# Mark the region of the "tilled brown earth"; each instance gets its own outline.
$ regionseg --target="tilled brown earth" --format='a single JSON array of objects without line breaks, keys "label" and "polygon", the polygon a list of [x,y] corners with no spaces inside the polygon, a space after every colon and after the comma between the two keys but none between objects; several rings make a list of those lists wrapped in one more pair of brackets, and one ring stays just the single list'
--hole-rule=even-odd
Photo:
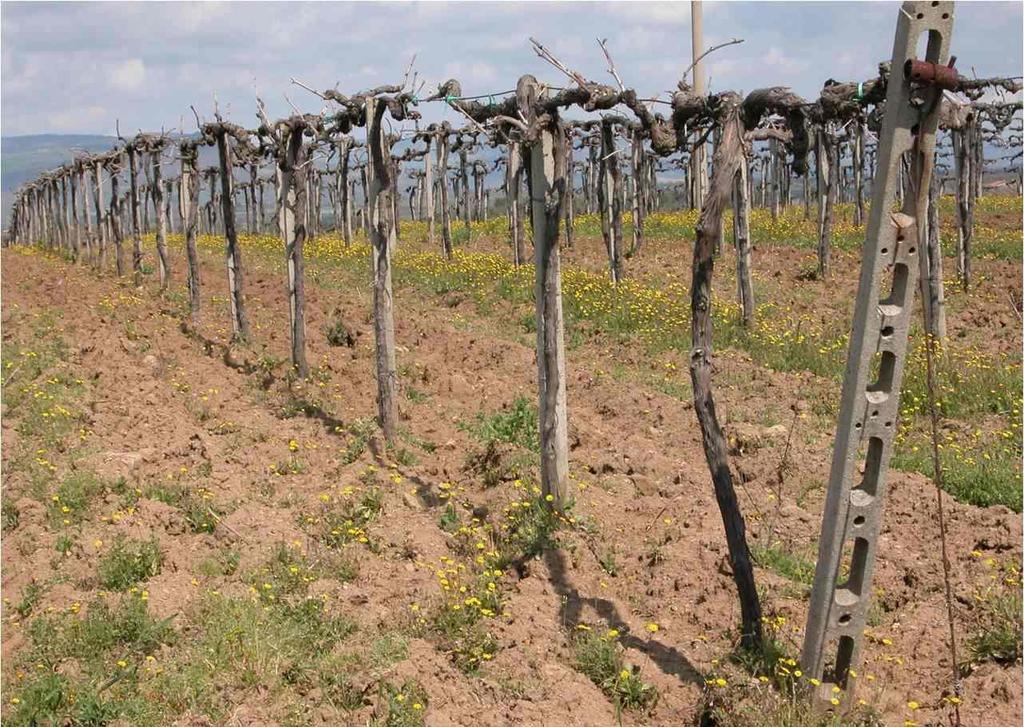
[{"label": "tilled brown earth", "polygon": [[[160,296],[154,280],[138,290],[112,276],[41,255],[3,251],[3,340],[24,340],[38,313],[57,314],[71,368],[84,385],[85,433],[48,456],[55,463],[54,482],[74,467],[125,479],[140,492],[166,481],[204,487],[222,519],[212,533],[190,532],[179,509],[143,496],[130,510],[118,510],[116,495],[94,504],[35,610],[63,612],[98,595],[95,572],[106,547],[120,535],[157,538],[165,559],[162,570],[144,583],[150,609],[158,618],[178,614],[174,628],[187,636],[203,626],[189,621],[190,606],[212,591],[248,598],[250,574],[282,543],[315,549],[301,518],[351,484],[374,482],[384,491],[382,514],[367,527],[373,549],[355,542],[344,548],[359,568],[351,583],[324,577],[310,587],[366,634],[397,630],[410,634],[407,656],[375,675],[396,683],[416,678],[429,696],[427,725],[611,725],[620,719],[612,702],[576,668],[571,643],[579,623],[620,630],[626,658],[661,695],[652,712],[623,711],[622,724],[676,725],[693,720],[709,692],[748,688],[746,699],[757,698],[758,680],[728,663],[739,615],[723,533],[691,405],[652,388],[650,377],[686,382],[685,361],[649,361],[636,349],[596,337],[571,350],[569,358],[570,454],[575,518],[589,527],[560,531],[559,546],[501,576],[502,611],[487,623],[498,647],[474,676],[464,674],[430,635],[415,629],[416,614],[440,599],[436,570],[443,559],[466,560],[455,537],[438,526],[449,491],[460,510],[494,522],[517,493],[509,481],[487,489],[467,460],[483,449],[466,424],[535,394],[535,362],[529,339],[464,300],[432,299],[402,287],[395,292],[404,436],[415,456],[395,459],[374,436],[351,463],[352,428],[375,414],[370,289],[320,275],[308,288],[309,359],[319,374],[306,384],[289,384],[282,375],[288,340],[283,264],[254,255],[246,257],[246,290],[255,344],[227,349],[229,329],[222,260],[204,253],[204,316],[198,328],[182,326],[180,296]],[[877,601],[857,693],[889,723],[945,723],[951,667],[933,485],[924,477],[893,472],[875,579]],[[719,390],[753,548],[779,545],[814,561],[832,434],[810,411],[820,380],[758,369],[738,354],[718,357]],[[58,535],[23,474],[9,466],[13,455],[29,445],[6,416],[3,425],[4,491],[20,511],[19,524],[4,536],[3,569],[5,684],[14,684],[8,665],[27,646],[26,625],[12,609],[31,582],[52,579]],[[946,510],[961,643],[977,624],[975,593],[989,587],[993,573],[986,559],[1021,560],[1021,518],[1004,508],[975,509],[946,499]],[[1021,668],[984,663],[964,678],[964,724],[1007,725],[1021,722]],[[766,611],[782,625],[777,638],[796,656],[806,613],[806,589],[771,569],[757,568]],[[286,716],[273,691],[258,683],[221,696],[231,706],[225,724],[280,724]],[[380,709],[370,691],[365,706],[346,712],[306,694],[302,722],[313,724],[363,724]],[[229,548],[241,554],[236,576],[209,575],[197,566]],[[328,346],[323,330],[339,318],[353,336],[352,346]],[[208,724],[200,715],[185,711],[178,724]],[[711,674],[727,676],[728,688],[707,685]],[[318,405],[282,412],[299,399]],[[172,290],[183,289],[178,258]],[[608,375],[615,363],[632,375]]]}]

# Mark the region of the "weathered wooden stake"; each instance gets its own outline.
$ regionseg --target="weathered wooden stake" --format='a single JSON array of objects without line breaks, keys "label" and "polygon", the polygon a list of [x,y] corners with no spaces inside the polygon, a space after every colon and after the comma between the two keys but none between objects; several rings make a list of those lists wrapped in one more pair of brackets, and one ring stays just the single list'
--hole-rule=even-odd
[{"label": "weathered wooden stake", "polygon": [[920,227],[920,267],[922,303],[926,331],[934,337],[939,345],[939,350],[943,350],[946,339],[946,321],[939,219],[939,179],[937,174],[932,174],[928,191],[926,224]]},{"label": "weathered wooden stake", "polygon": [[425,136],[426,152],[423,158],[423,163],[424,167],[423,172],[423,204],[427,216],[428,226],[428,245],[432,246],[435,242],[435,209],[434,190],[433,167],[431,156],[431,144],[433,140],[432,135],[429,134]]},{"label": "weathered wooden stake", "polygon": [[506,169],[506,184],[507,210],[509,217],[509,227],[513,256],[514,265],[518,267],[526,261],[525,236],[525,226],[521,211],[520,192],[522,185],[522,178],[524,171],[524,163],[522,155],[522,145],[520,141],[510,140],[507,146],[508,150]]},{"label": "weathered wooden stake", "polygon": [[285,244],[288,274],[289,309],[292,365],[300,378],[308,378],[309,372],[305,347],[305,310],[303,245],[306,238],[306,228],[299,215],[306,202],[308,177],[304,170],[307,155],[303,142],[303,128],[292,128],[287,132],[284,153],[278,164],[278,191],[279,229]]},{"label": "weathered wooden stake", "polygon": [[116,274],[122,277],[125,273],[125,264],[123,244],[121,197],[119,189],[120,171],[118,160],[114,159],[110,162],[107,168],[111,179],[110,205],[110,217],[111,231],[115,249]]},{"label": "weathered wooden stake", "polygon": [[741,321],[744,328],[749,328],[753,323],[755,307],[753,292],[751,270],[751,248],[749,228],[748,171],[748,163],[745,157],[741,162],[735,178],[733,193],[733,225],[734,239],[737,255],[737,275],[738,297],[741,309]]},{"label": "weathered wooden stake", "polygon": [[134,283],[137,287],[142,284],[143,269],[143,256],[141,236],[141,216],[139,192],[138,186],[137,153],[134,144],[129,143],[126,149],[129,163],[129,183],[130,209],[133,247],[132,254],[132,263],[134,278]]},{"label": "weathered wooden stake", "polygon": [[193,324],[199,323],[201,307],[201,284],[200,265],[197,248],[197,237],[199,221],[199,206],[201,177],[198,166],[198,150],[195,142],[188,140],[180,143],[181,171],[179,190],[187,259],[187,284],[189,296],[190,313]]},{"label": "weathered wooden stake", "polygon": [[449,205],[447,175],[447,166],[449,150],[449,140],[448,135],[449,129],[445,123],[438,135],[437,153],[438,169],[438,183],[440,187],[440,204],[442,220],[442,251],[444,259],[451,259],[453,252],[453,247],[451,225],[451,217]]},{"label": "weathered wooden stake", "polygon": [[226,241],[226,262],[233,331],[233,340],[241,342],[247,341],[251,335],[245,308],[241,254],[235,227],[233,181],[228,138],[226,130],[221,126],[215,133],[219,159],[219,174],[221,182],[221,199],[224,230]]},{"label": "weathered wooden stake", "polygon": [[832,122],[825,122],[825,126],[819,127],[816,148],[816,162],[818,166],[819,194],[818,198],[819,218],[818,253],[818,279],[823,280],[830,275],[831,244],[838,177],[838,166],[836,142],[831,128]]},{"label": "weathered wooden stake", "polygon": [[[556,114],[552,113],[551,118],[540,131],[539,138],[529,146],[530,162],[529,180],[535,255],[537,349],[542,492],[545,497],[550,495],[555,508],[564,508],[568,502],[568,452],[564,338],[560,271],[559,228],[563,198],[565,193],[564,130]],[[520,87],[525,85],[521,78]]]},{"label": "weathered wooden stake", "polygon": [[604,119],[601,124],[600,178],[601,180],[598,192],[598,199],[601,211],[602,232],[608,256],[610,276],[613,283],[618,283],[622,278],[622,235],[621,212],[621,176],[614,141],[613,123]]},{"label": "weathered wooden stake", "polygon": [[370,217],[369,226],[373,260],[374,288],[374,327],[376,350],[376,369],[378,389],[378,422],[388,443],[394,444],[397,433],[397,376],[391,271],[391,254],[396,241],[392,199],[396,192],[396,181],[392,175],[389,161],[391,153],[390,144],[386,143],[382,126],[383,114],[387,109],[386,104],[371,97],[366,99],[367,139],[368,155],[366,167],[368,184]]},{"label": "weathered wooden stake", "polygon": [[648,205],[646,201],[645,158],[642,135],[639,130],[634,130],[631,135],[631,152],[633,187],[633,206],[632,210],[633,226],[632,246],[629,252],[630,257],[639,254],[643,246],[644,240],[644,224],[646,212]]},{"label": "weathered wooden stake", "polygon": [[153,178],[152,189],[153,200],[156,214],[156,245],[158,256],[159,279],[161,291],[166,290],[170,281],[170,268],[166,241],[167,231],[167,216],[164,201],[164,189],[162,175],[161,152],[159,147],[151,153],[151,161]]}]

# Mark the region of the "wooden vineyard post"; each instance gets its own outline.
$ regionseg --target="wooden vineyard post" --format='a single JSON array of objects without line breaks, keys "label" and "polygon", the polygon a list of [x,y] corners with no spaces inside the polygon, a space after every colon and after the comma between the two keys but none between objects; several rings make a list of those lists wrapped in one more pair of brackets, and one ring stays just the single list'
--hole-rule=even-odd
[{"label": "wooden vineyard post", "polygon": [[352,230],[350,187],[348,181],[348,176],[350,161],[352,139],[345,136],[338,145],[339,156],[338,169],[336,177],[336,187],[342,219],[341,227],[343,239],[346,245],[351,244]]},{"label": "wooden vineyard post", "polygon": [[864,142],[865,122],[857,118],[852,125],[853,140],[852,151],[854,218],[854,224],[858,226],[864,224],[864,176],[863,172],[864,162]]},{"label": "wooden vineyard post", "polygon": [[621,176],[614,141],[613,123],[604,119],[601,123],[601,146],[600,181],[598,196],[601,212],[602,231],[608,256],[610,276],[613,283],[617,284],[622,278],[622,234],[621,211]]},{"label": "wooden vineyard post", "polygon": [[88,187],[86,183],[86,160],[77,160],[75,166],[75,172],[77,176],[77,185],[79,192],[79,199],[81,203],[81,220],[83,232],[82,238],[86,252],[85,258],[94,265],[96,261],[96,246],[93,238],[88,196]]},{"label": "wooden vineyard post", "polygon": [[965,291],[969,289],[971,274],[970,264],[973,233],[974,202],[971,191],[973,155],[970,142],[973,135],[972,129],[975,122],[973,114],[968,114],[961,127],[952,131],[953,149],[955,164],[956,188],[955,192],[957,216],[956,273]]},{"label": "wooden vineyard post", "polygon": [[122,221],[121,197],[119,190],[120,166],[121,154],[117,153],[108,161],[106,167],[111,179],[110,214],[111,230],[115,251],[116,274],[122,277],[125,273]]},{"label": "wooden vineyard post", "polygon": [[201,177],[198,166],[198,149],[195,141],[187,140],[180,143],[181,171],[179,190],[187,260],[187,283],[191,319],[193,324],[198,323],[201,309],[201,285],[200,266],[197,249],[197,239],[199,220],[199,204]]},{"label": "wooden vineyard post", "polygon": [[361,224],[364,234],[369,235],[369,198],[367,172],[365,163],[360,169],[360,179],[363,195],[361,213]]},{"label": "wooden vineyard post", "polygon": [[167,234],[167,213],[164,202],[164,188],[162,175],[161,154],[161,144],[158,143],[151,153],[151,162],[153,174],[153,180],[152,191],[156,217],[156,245],[158,256],[160,290],[166,290],[170,280],[170,271],[166,240]]},{"label": "wooden vineyard post", "polygon": [[753,322],[755,307],[751,274],[751,249],[749,227],[748,170],[748,162],[744,156],[735,179],[733,193],[733,227],[737,258],[737,278],[738,294],[741,310],[741,321],[744,328],[749,328]]},{"label": "wooden vineyard post", "polygon": [[428,245],[432,246],[435,242],[435,210],[433,169],[430,146],[434,136],[429,131],[423,136],[426,144],[426,152],[423,158],[423,205],[427,215],[428,229]]},{"label": "wooden vineyard post", "polygon": [[445,122],[442,126],[438,135],[437,150],[438,174],[438,183],[440,187],[440,201],[442,236],[442,252],[445,259],[451,259],[453,252],[451,221],[451,214],[449,206],[447,175],[447,164],[449,152],[449,136],[450,128]]},{"label": "wooden vineyard post", "polygon": [[572,139],[568,132],[565,136],[565,176],[566,182],[564,202],[565,214],[565,239],[567,248],[572,248],[574,243],[575,212],[574,205],[574,159]]},{"label": "wooden vineyard post", "polygon": [[[529,179],[535,259],[535,282],[540,437],[542,495],[551,496],[554,507],[563,509],[568,501],[568,434],[564,337],[558,232],[565,189],[564,130],[555,112],[539,131],[539,138],[528,145],[530,169]],[[531,77],[523,77],[518,85],[527,91],[520,98],[536,92],[536,81]],[[535,112],[530,106],[522,111],[529,120]]]},{"label": "wooden vineyard post", "polygon": [[647,200],[645,172],[646,164],[641,129],[634,129],[630,135],[633,188],[632,210],[633,222],[633,232],[632,245],[628,255],[631,257],[640,253],[644,242],[644,222],[648,204]]},{"label": "wooden vineyard post", "polygon": [[97,234],[96,232],[97,251],[96,266],[102,270],[106,263],[106,236],[105,232],[102,191],[102,164],[99,159],[93,158],[92,163],[93,198],[96,220]]},{"label": "wooden vineyard post", "polygon": [[836,191],[838,184],[839,168],[836,157],[837,144],[831,122],[825,120],[817,132],[816,157],[818,184],[818,208],[819,214],[818,237],[818,264],[817,275],[820,280],[826,279],[830,273],[831,253],[831,242],[834,218]]},{"label": "wooden vineyard post", "polygon": [[284,147],[282,157],[278,164],[278,206],[280,232],[285,242],[287,261],[292,364],[299,378],[308,378],[309,370],[305,347],[305,312],[303,246],[307,235],[305,226],[299,218],[299,212],[306,205],[308,177],[304,170],[306,151],[303,145],[303,125],[297,121],[286,133],[282,141]]},{"label": "wooden vineyard post", "polygon": [[58,222],[58,230],[61,246],[69,257],[74,257],[73,238],[70,227],[68,201],[68,181],[66,172],[62,170],[57,181],[58,188],[55,192],[55,212]]},{"label": "wooden vineyard post", "polygon": [[781,187],[780,184],[780,166],[779,143],[777,139],[771,138],[769,142],[767,165],[769,203],[773,221],[778,219],[780,208]]},{"label": "wooden vineyard post", "polygon": [[460,209],[466,235],[466,241],[468,244],[470,238],[471,224],[471,211],[472,207],[470,186],[468,172],[468,150],[465,144],[460,141],[458,145],[459,166],[460,204]]},{"label": "wooden vineyard post", "polygon": [[940,184],[938,175],[933,173],[929,184],[927,222],[923,230],[920,248],[922,306],[925,314],[925,325],[927,333],[934,336],[941,350],[945,344],[947,332],[941,246],[940,241],[939,212]]},{"label": "wooden vineyard post", "polygon": [[229,149],[228,133],[223,123],[218,123],[211,128],[217,144],[219,161],[219,174],[221,182],[221,192],[220,199],[222,206],[224,232],[226,240],[226,262],[233,331],[233,341],[247,341],[250,335],[249,326],[244,303],[241,255],[235,227],[232,172]]},{"label": "wooden vineyard post", "polygon": [[514,265],[518,267],[524,263],[526,255],[524,236],[524,222],[521,216],[520,194],[523,170],[522,147],[521,141],[509,140],[507,147],[508,152],[506,168],[506,193],[508,218]]},{"label": "wooden vineyard post", "polygon": [[63,232],[62,213],[63,209],[60,205],[60,196],[61,183],[59,177],[52,177],[46,184],[46,196],[44,208],[44,213],[52,247],[56,249],[65,249],[65,242]]},{"label": "wooden vineyard post", "polygon": [[69,181],[67,171],[63,171],[60,177],[60,195],[58,201],[58,208],[60,224],[60,228],[64,246],[70,256],[77,259],[77,251],[75,247],[75,239],[71,229],[71,223],[69,220],[70,210],[68,205],[69,197]]},{"label": "wooden vineyard post", "polygon": [[77,180],[74,171],[70,169],[66,173],[66,177],[68,190],[68,194],[65,198],[67,204],[69,208],[71,219],[72,233],[70,237],[72,254],[73,259],[76,263],[81,262],[82,234],[78,213],[78,202],[80,185],[76,184]]},{"label": "wooden vineyard post", "polygon": [[249,167],[249,185],[247,191],[247,210],[251,207],[252,218],[247,220],[249,234],[255,234],[259,232],[260,208],[257,203],[258,171],[258,166],[254,161],[250,161]]},{"label": "wooden vineyard post", "polygon": [[174,199],[175,179],[169,179],[164,182],[165,195],[164,193],[165,205],[165,218],[167,221],[167,226],[168,234],[172,235],[175,234],[174,219],[172,212],[172,200]]},{"label": "wooden vineyard post", "polygon": [[[920,256],[919,215],[925,214],[932,169],[941,89],[936,86],[914,87],[905,75],[921,33],[928,33],[926,60],[941,65],[946,63],[952,30],[953,2],[904,2],[899,12],[891,68],[878,147],[878,170],[873,189],[861,270],[814,581],[801,660],[806,676],[821,681],[815,694],[827,703],[834,696],[832,686],[840,688],[839,699],[848,701],[856,681],[850,679],[852,670],[859,668],[864,629],[872,591],[872,577],[886,494],[886,476],[899,413],[899,399]],[[901,212],[892,212],[903,155],[912,154],[911,176]],[[883,274],[891,270],[891,285],[880,291]]]},{"label": "wooden vineyard post", "polygon": [[138,183],[137,156],[137,150],[133,141],[128,144],[126,148],[129,164],[130,219],[132,231],[132,264],[135,286],[142,285],[142,271],[143,255],[141,237],[141,230],[140,205]]},{"label": "wooden vineyard post", "polygon": [[352,203],[351,188],[348,183],[348,167],[352,150],[352,140],[346,136],[342,141],[338,149],[338,194],[340,201],[342,224],[342,238],[347,246],[352,244]]},{"label": "wooden vineyard post", "polygon": [[391,256],[395,242],[392,196],[396,193],[396,184],[390,168],[390,145],[385,143],[382,125],[383,115],[387,108],[385,103],[373,98],[366,98],[367,142],[368,151],[366,168],[368,185],[370,218],[369,227],[372,250],[374,284],[374,328],[376,348],[376,368],[378,391],[378,420],[387,443],[394,443],[397,430],[397,406],[396,402],[397,374],[393,314],[393,296],[391,274]]},{"label": "wooden vineyard post", "polygon": [[401,168],[400,161],[397,155],[390,154],[391,140],[388,141],[389,155],[388,159],[390,176],[394,181],[394,189],[391,197],[392,207],[392,219],[394,220],[395,232],[395,242],[401,241],[400,208],[400,193],[398,189],[398,183],[401,178]]}]

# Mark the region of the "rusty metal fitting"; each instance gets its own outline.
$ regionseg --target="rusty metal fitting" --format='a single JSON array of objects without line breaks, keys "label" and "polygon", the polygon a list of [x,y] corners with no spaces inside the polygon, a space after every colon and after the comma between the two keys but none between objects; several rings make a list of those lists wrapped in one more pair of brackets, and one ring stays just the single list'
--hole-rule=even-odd
[{"label": "rusty metal fitting", "polygon": [[946,90],[955,90],[959,85],[959,76],[957,71],[952,65],[944,66],[932,62],[913,59],[908,59],[904,65],[904,78],[914,82],[933,85]]}]

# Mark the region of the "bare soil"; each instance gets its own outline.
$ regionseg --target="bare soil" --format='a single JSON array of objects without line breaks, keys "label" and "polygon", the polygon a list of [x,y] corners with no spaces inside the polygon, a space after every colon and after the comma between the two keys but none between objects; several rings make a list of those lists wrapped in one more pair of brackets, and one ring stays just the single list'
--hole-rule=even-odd
[{"label": "bare soil", "polygon": [[[439,528],[441,483],[454,484],[458,500],[493,518],[513,496],[506,484],[485,489],[466,462],[481,446],[460,424],[536,395],[532,337],[467,300],[432,298],[402,287],[396,293],[396,328],[402,384],[422,394],[402,400],[402,423],[412,440],[436,444],[432,453],[415,447],[416,464],[397,464],[374,439],[357,460],[344,464],[348,426],[375,413],[370,286],[307,285],[309,360],[324,376],[300,386],[241,366],[263,355],[288,356],[284,261],[246,256],[246,293],[256,343],[250,349],[226,348],[230,332],[222,259],[203,253],[203,323],[189,333],[183,329],[179,302],[160,296],[153,280],[137,291],[124,281],[52,258],[3,250],[3,338],[19,337],[41,311],[59,312],[75,373],[86,384],[87,460],[60,462],[55,478],[74,466],[125,477],[135,486],[172,481],[203,485],[226,516],[213,534],[189,532],[176,508],[143,497],[132,512],[112,516],[113,501],[96,506],[62,567],[69,578],[46,592],[38,608],[63,610],[96,594],[90,583],[104,546],[121,534],[157,538],[166,557],[162,573],[146,582],[151,610],[160,617],[187,612],[190,603],[211,590],[245,595],[241,576],[202,576],[196,564],[230,546],[242,553],[239,575],[259,565],[281,542],[313,547],[297,520],[322,494],[356,481],[373,465],[385,494],[383,512],[372,531],[380,549],[349,548],[360,567],[356,581],[313,584],[366,632],[407,626],[411,604],[429,604],[439,597],[434,567],[455,552],[454,538]],[[570,642],[577,622],[619,628],[627,658],[662,695],[652,713],[624,712],[622,724],[677,725],[692,721],[733,646],[739,615],[723,534],[691,404],[653,388],[651,378],[686,385],[686,362],[667,356],[652,362],[638,349],[596,335],[572,349],[569,356],[570,458],[576,517],[595,524],[594,533],[565,532],[560,547],[504,576],[504,612],[489,624],[500,648],[477,677],[463,675],[428,638],[412,638],[408,658],[389,668],[388,679],[417,678],[430,696],[426,725],[612,725],[618,720],[611,701],[575,667]],[[925,477],[893,471],[874,581],[879,605],[866,647],[858,695],[879,710],[887,724],[942,724],[951,672],[934,487]],[[716,395],[722,404],[752,547],[780,545],[814,562],[833,433],[810,413],[814,398],[831,385],[812,376],[765,371],[736,353],[719,356]],[[979,509],[945,499],[961,644],[977,620],[973,594],[990,585],[987,557],[1021,561],[1021,518],[1003,507]],[[22,513],[18,527],[5,536],[3,567],[3,661],[23,649],[27,637],[10,610],[33,580],[50,576],[57,532],[46,525],[45,509],[16,470],[5,476],[4,488]],[[792,291],[792,305],[814,304],[824,317],[849,308],[855,259],[837,254],[837,283],[796,282],[795,275],[811,253],[782,247],[756,257],[762,290]],[[1021,721],[1021,667],[983,664],[964,679],[965,725],[1011,725]],[[1019,327],[1003,296],[985,288],[969,306],[952,305],[950,330],[1006,328],[1007,336],[977,336],[998,350],[1020,349]],[[800,585],[766,568],[757,569],[767,612],[786,618],[779,637],[796,656],[807,607]],[[271,696],[257,687],[230,696],[236,706],[230,725],[278,724],[283,716]],[[630,273],[654,278],[669,265],[689,275],[671,246],[653,240],[641,261],[630,262]],[[1019,265],[994,262],[977,266],[997,288],[1020,290]],[[310,724],[363,724],[368,715],[317,707],[309,712]],[[337,317],[354,335],[354,347],[330,347],[322,332]],[[281,408],[298,397],[322,402],[319,410],[282,419]],[[283,477],[269,468],[291,456],[302,461],[302,472]],[[8,420],[3,421],[4,463],[20,442]],[[183,289],[182,258],[174,258],[174,289]],[[610,550],[618,566],[613,577],[598,559]],[[789,465],[778,475],[787,439]],[[628,376],[608,374],[617,364]]]}]

